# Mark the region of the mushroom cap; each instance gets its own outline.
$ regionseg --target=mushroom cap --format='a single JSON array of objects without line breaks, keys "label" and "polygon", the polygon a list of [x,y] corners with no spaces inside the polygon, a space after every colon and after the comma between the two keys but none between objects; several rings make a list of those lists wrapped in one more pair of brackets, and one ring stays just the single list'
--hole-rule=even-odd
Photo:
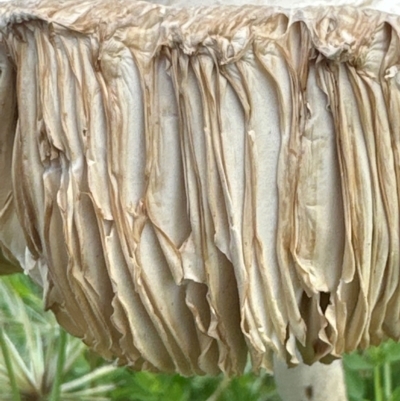
[{"label": "mushroom cap", "polygon": [[45,307],[53,311],[61,325],[105,357],[115,359],[136,369],[194,374],[241,374],[249,353],[255,370],[271,367],[274,352],[291,364],[331,360],[346,352],[400,336],[399,222],[400,167],[400,19],[396,14],[347,6],[286,9],[265,6],[174,8],[142,2],[97,0],[44,1],[0,3],[0,259],[21,267],[43,284]]}]

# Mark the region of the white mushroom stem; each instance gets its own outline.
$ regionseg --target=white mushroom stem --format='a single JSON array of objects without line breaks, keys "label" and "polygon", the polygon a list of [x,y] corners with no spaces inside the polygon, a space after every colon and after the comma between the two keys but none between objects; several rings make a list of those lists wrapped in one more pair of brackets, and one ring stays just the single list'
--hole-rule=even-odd
[{"label": "white mushroom stem", "polygon": [[280,397],[285,401],[345,401],[347,398],[342,361],[337,359],[330,364],[323,364],[318,362],[310,366],[302,364],[292,368],[288,368],[286,363],[279,359],[275,358],[274,363],[274,372],[275,380]]}]

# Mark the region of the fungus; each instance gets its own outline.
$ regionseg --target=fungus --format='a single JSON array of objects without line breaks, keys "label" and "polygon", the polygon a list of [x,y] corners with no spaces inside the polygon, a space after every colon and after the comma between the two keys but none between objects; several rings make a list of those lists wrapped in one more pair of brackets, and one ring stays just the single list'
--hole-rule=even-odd
[{"label": "fungus", "polygon": [[106,358],[115,358],[135,369],[193,374],[241,374],[249,353],[254,369],[271,368],[273,353],[295,366],[301,357],[307,363],[332,360],[346,352],[400,336],[399,218],[400,168],[399,16],[382,11],[359,9],[351,6],[290,9],[260,6],[179,8],[133,1],[46,0],[0,4],[0,259],[21,267],[43,285],[46,308],[54,312],[60,324]]}]

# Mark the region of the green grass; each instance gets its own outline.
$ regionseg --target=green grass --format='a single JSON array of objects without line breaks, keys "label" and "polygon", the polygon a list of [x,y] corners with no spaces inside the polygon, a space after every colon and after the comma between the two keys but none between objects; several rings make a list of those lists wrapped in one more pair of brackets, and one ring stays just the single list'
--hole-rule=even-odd
[{"label": "green grass", "polygon": [[344,356],[345,377],[350,401],[362,401],[366,400],[375,401],[400,401],[400,344],[389,339],[378,347],[371,347],[367,350],[363,352],[357,352]]},{"label": "green grass", "polygon": [[[91,352],[78,340],[65,333],[58,327],[52,314],[42,311],[41,290],[25,276],[20,274],[1,278],[0,283],[0,384],[2,400],[21,401],[160,401],[279,401],[273,379],[270,375],[263,373],[257,377],[251,373],[250,365],[243,376],[231,379],[221,377],[201,377],[187,378],[177,375],[154,374],[146,372],[133,372],[126,368],[115,368]],[[363,352],[357,352],[344,356],[345,375],[349,401],[400,401],[400,344],[390,340],[377,347],[372,347]]]}]

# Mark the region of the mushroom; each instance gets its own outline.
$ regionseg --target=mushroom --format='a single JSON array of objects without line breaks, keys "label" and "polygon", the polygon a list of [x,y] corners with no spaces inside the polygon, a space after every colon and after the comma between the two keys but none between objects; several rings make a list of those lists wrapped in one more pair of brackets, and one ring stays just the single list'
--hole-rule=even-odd
[{"label": "mushroom", "polygon": [[399,217],[399,64],[400,18],[380,2],[375,10],[349,6],[286,8],[251,5],[184,8],[132,1],[43,0],[0,4],[0,176],[0,258],[20,266],[44,286],[45,307],[53,311],[61,325],[106,358],[115,358],[135,369],[193,374],[241,374],[249,353],[254,369],[273,368],[273,354],[290,365],[331,361],[346,352],[400,336]]}]

